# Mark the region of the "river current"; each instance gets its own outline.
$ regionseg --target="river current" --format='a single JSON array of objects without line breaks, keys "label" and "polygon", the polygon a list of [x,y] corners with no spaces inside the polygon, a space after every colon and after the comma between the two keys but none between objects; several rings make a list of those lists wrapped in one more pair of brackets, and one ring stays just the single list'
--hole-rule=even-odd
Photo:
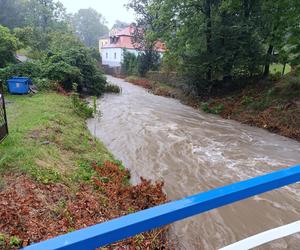
[{"label": "river current", "polygon": [[[207,114],[182,104],[178,100],[153,95],[142,88],[131,84],[119,79],[108,76],[108,81],[118,85],[123,89],[121,95],[107,94],[97,101],[98,108],[101,112],[101,116],[88,120],[88,126],[92,134],[101,139],[116,157],[124,162],[125,166],[130,169],[133,183],[139,182],[141,176],[154,180],[164,180],[164,188],[169,200],[179,199],[194,194],[267,173],[283,168],[300,163],[300,143],[290,139],[274,134],[262,129],[241,124],[235,121],[222,119],[218,116]],[[269,229],[293,222],[300,219],[300,184],[295,184],[190,218],[173,224],[170,237],[176,238],[180,249],[216,249]],[[300,249],[300,234],[296,234],[260,247],[259,249]]]}]

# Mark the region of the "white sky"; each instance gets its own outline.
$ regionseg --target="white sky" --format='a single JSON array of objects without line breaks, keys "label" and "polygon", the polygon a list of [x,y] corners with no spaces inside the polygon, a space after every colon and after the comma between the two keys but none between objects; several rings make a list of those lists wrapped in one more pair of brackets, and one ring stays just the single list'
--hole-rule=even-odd
[{"label": "white sky", "polygon": [[68,13],[73,13],[79,10],[79,9],[88,8],[90,7],[95,9],[104,16],[107,21],[107,24],[109,28],[111,28],[116,20],[120,20],[121,21],[130,23],[134,21],[134,15],[132,11],[127,11],[126,7],[124,5],[128,3],[128,0],[59,0],[66,8]]}]

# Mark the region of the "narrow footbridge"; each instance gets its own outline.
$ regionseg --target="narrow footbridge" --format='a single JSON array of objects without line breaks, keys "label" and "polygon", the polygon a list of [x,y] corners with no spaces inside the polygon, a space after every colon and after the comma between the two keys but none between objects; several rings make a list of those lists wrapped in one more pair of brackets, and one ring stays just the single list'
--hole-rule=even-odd
[{"label": "narrow footbridge", "polygon": [[[180,200],[174,201],[148,209],[109,221],[73,232],[39,243],[34,244],[23,249],[27,250],[75,250],[88,249],[92,250],[127,238],[138,234],[147,231],[196,215],[257,195],[292,184],[296,183],[300,181],[300,165],[298,165],[254,178],[194,195]],[[257,235],[223,248],[224,250],[243,249],[247,249],[296,233],[300,231],[300,222],[296,222]]]}]

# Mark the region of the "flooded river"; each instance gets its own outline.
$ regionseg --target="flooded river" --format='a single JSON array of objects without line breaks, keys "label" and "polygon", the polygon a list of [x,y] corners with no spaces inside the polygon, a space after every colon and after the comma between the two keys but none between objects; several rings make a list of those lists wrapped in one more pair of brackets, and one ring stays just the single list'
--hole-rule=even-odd
[{"label": "flooded river", "polygon": [[[103,116],[88,121],[89,128],[94,135],[101,139],[116,157],[121,160],[131,171],[133,182],[138,182],[141,176],[155,180],[165,180],[165,192],[170,200],[177,199],[273,171],[288,166],[300,163],[300,143],[268,132],[262,129],[252,127],[230,120],[225,120],[217,116],[207,114],[182,104],[177,100],[153,95],[141,88],[130,84],[120,79],[109,77],[109,81],[122,86],[122,94],[118,95],[107,94],[97,102]],[[173,224],[172,233],[179,241],[179,249],[217,249],[260,232],[295,221],[300,219],[300,183],[218,209]],[[258,249],[300,249],[300,233],[261,247]]]}]

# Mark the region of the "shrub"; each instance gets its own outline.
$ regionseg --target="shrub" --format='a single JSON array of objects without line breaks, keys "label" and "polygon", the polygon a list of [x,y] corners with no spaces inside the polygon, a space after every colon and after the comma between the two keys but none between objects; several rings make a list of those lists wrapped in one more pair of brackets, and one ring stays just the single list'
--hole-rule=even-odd
[{"label": "shrub", "polygon": [[279,81],[282,77],[282,73],[281,72],[277,72],[273,74],[270,74],[269,79],[272,81]]},{"label": "shrub", "polygon": [[137,66],[138,72],[140,76],[144,77],[149,70],[157,70],[159,69],[160,61],[160,56],[158,52],[154,51],[146,51],[144,52],[139,54],[138,59],[137,57],[138,62]]},{"label": "shrub", "polygon": [[32,78],[32,80],[33,84],[37,86],[38,90],[57,90],[58,86],[58,83],[54,81],[50,80],[46,78]]},{"label": "shrub", "polygon": [[82,78],[81,73],[79,68],[72,66],[63,61],[59,61],[58,63],[48,63],[46,68],[44,72],[44,75],[51,80],[57,81],[60,82],[64,89],[68,91],[72,90],[72,83],[75,82],[81,82]]},{"label": "shrub", "polygon": [[21,241],[18,237],[14,236],[13,235],[10,239],[9,245],[13,247],[20,247],[21,245]]},{"label": "shrub", "polygon": [[0,80],[1,78],[4,82],[5,81],[14,76],[21,76],[33,78],[40,78],[42,74],[42,66],[40,61],[36,61],[34,62],[28,62],[20,63],[8,66],[6,68],[0,69]]},{"label": "shrub", "polygon": [[243,96],[241,103],[241,104],[245,105],[249,105],[254,102],[254,101],[253,97],[245,96]]},{"label": "shrub", "polygon": [[[86,119],[93,117],[94,109],[88,105],[88,103],[84,100],[80,99],[79,94],[75,92],[73,92],[71,96],[72,100],[72,103],[76,113],[82,117],[83,117]],[[73,90],[76,90],[78,86],[77,85],[76,83],[73,83]]]},{"label": "shrub", "polygon": [[121,88],[117,85],[115,85],[110,83],[106,85],[105,88],[105,92],[110,93],[121,93]]},{"label": "shrub", "polygon": [[207,113],[216,114],[220,114],[224,109],[224,105],[221,103],[213,105],[209,103],[211,102],[203,102],[201,106],[202,110]]},{"label": "shrub", "polygon": [[125,50],[123,52],[123,61],[121,67],[122,74],[129,76],[132,75],[136,75],[138,74],[138,70],[137,69],[138,63],[136,55]]}]

